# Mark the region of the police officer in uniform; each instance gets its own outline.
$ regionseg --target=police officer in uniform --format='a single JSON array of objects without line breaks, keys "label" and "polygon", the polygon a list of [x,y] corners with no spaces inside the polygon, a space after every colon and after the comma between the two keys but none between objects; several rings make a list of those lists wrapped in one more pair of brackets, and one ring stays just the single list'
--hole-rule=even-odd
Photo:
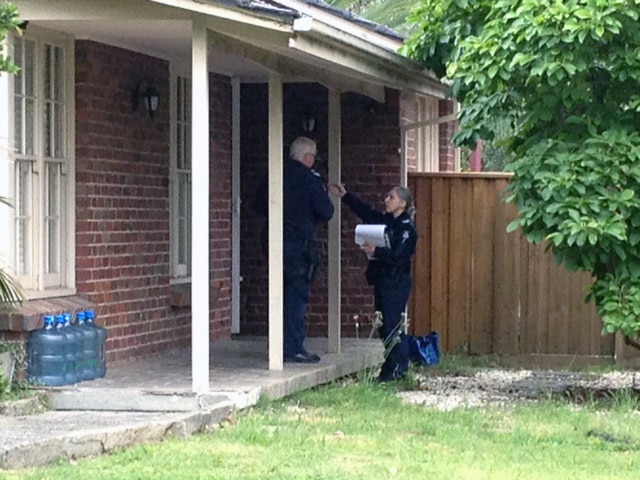
[{"label": "police officer in uniform", "polygon": [[407,304],[412,285],[411,272],[411,259],[415,250],[417,239],[417,234],[412,217],[413,213],[413,198],[409,189],[402,186],[393,187],[384,199],[385,211],[378,211],[354,195],[346,191],[344,185],[328,184],[329,192],[337,196],[366,224],[385,224],[388,241],[388,246],[380,247],[365,244],[361,247],[370,258],[366,273],[368,284],[374,286],[375,309],[383,315],[379,333],[385,348],[385,360],[382,366],[378,380],[382,382],[391,381],[404,376],[408,369],[409,361],[408,345],[404,329],[403,314]]},{"label": "police officer in uniform", "polygon": [[[321,361],[318,355],[308,353],[304,347],[305,335],[304,319],[310,291],[310,286],[318,266],[319,260],[316,235],[318,223],[330,221],[334,211],[334,206],[330,199],[323,178],[312,169],[317,155],[317,147],[314,141],[306,137],[298,137],[291,144],[289,154],[290,158],[285,161],[283,177],[283,194],[284,210],[283,214],[284,270],[284,362],[315,363]],[[267,192],[269,187],[264,184],[257,196],[255,206],[258,213],[268,214]]]}]

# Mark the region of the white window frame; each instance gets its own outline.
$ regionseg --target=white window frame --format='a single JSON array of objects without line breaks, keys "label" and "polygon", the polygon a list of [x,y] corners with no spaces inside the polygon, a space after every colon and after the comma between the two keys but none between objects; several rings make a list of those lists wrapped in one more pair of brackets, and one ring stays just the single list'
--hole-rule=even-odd
[{"label": "white window frame", "polygon": [[[185,75],[183,70],[172,68],[170,94],[171,101],[170,114],[171,119],[170,166],[170,173],[171,203],[170,207],[171,271],[171,283],[186,283],[191,281],[191,233],[192,229],[191,220],[192,167],[191,140],[191,80],[190,75]],[[188,198],[182,199],[184,203],[180,209],[180,183],[181,177],[187,179]],[[187,155],[189,168],[182,168],[177,162],[180,155]],[[180,251],[186,252],[186,258],[180,259]],[[184,105],[180,104],[181,101],[186,102],[186,110]],[[186,214],[181,214],[186,208]],[[183,89],[178,87],[182,83]]]},{"label": "white window frame", "polygon": [[[32,156],[16,151],[16,100],[21,92],[15,92],[16,77],[12,76],[9,81],[9,156],[12,196],[14,203],[13,220],[9,226],[12,240],[9,263],[30,299],[64,296],[75,293],[75,110],[74,86],[75,72],[73,37],[31,26],[22,37],[12,39],[11,52],[16,42],[34,42],[35,48],[34,88],[32,99],[34,103],[33,135],[34,149]],[[29,256],[31,270],[23,273],[18,266],[18,255],[20,244],[17,216],[20,209],[19,188],[17,172],[19,163],[31,160],[31,168],[25,169],[31,189],[28,199],[28,214],[31,219],[29,233],[31,240],[24,248],[25,254]],[[47,250],[51,240],[47,235],[47,166],[60,165],[57,183],[58,192],[54,215],[59,230],[55,238],[57,245],[52,257]],[[45,96],[45,59],[46,45],[60,48],[62,55],[60,70],[62,85],[59,89],[60,98],[56,100]],[[61,120],[57,125],[61,142],[61,155],[45,157],[45,107],[52,104],[61,111]],[[47,273],[46,264],[53,257],[57,265],[57,272]],[[14,57],[17,64],[22,60]]]},{"label": "white window frame", "polygon": [[[416,130],[416,137],[415,141],[417,160],[417,168],[419,172],[439,172],[439,151],[440,147],[439,142],[440,137],[439,132],[440,125],[437,123],[419,127]],[[439,118],[439,100],[434,97],[418,97],[418,122],[423,122],[431,120],[435,120]]]}]

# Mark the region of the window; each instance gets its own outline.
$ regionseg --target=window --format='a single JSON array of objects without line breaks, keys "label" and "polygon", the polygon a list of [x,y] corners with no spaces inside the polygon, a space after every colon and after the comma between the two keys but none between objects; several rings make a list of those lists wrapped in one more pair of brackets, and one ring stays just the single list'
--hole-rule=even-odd
[{"label": "window", "polygon": [[433,124],[420,127],[416,130],[416,142],[418,171],[425,172],[435,172],[439,171],[439,126],[436,122],[439,116],[438,103],[438,99],[431,97],[421,97],[419,100],[419,121],[422,122],[433,120]]},{"label": "window", "polygon": [[36,31],[13,39],[13,60],[20,68],[19,73],[12,77],[12,126],[14,173],[14,265],[17,278],[32,297],[53,295],[74,287],[74,242],[73,164],[72,113],[73,102],[72,85],[73,71],[71,43],[64,38],[41,34]]},{"label": "window", "polygon": [[181,279],[188,280],[191,274],[191,191],[192,187],[191,172],[191,84],[190,79],[178,75],[173,77],[173,104],[171,177],[172,193],[171,217],[172,255],[172,275],[175,280]]}]

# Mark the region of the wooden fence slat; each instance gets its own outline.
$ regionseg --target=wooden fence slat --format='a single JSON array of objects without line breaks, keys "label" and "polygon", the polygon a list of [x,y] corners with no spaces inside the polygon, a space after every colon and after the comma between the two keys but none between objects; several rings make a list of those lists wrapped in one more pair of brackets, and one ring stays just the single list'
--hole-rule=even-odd
[{"label": "wooden fence slat", "polygon": [[471,233],[472,237],[471,282],[470,293],[471,311],[469,352],[473,354],[490,354],[493,350],[493,306],[494,300],[493,295],[494,289],[487,290],[486,286],[488,282],[495,280],[489,275],[492,270],[494,251],[494,238],[493,231],[495,220],[495,207],[496,199],[492,181],[480,180],[472,183],[472,198],[473,212]]},{"label": "wooden fence slat", "polygon": [[[496,217],[494,227],[495,242],[494,271],[495,282],[493,283],[495,306],[494,333],[495,331],[494,346],[495,353],[514,355],[519,353],[518,341],[519,331],[519,317],[520,313],[519,296],[520,289],[519,280],[519,262],[520,240],[517,234],[506,232],[507,225],[516,217],[512,206],[501,204],[502,208],[496,208]],[[506,182],[497,181],[496,188],[501,190],[506,186]]]},{"label": "wooden fence slat", "polygon": [[550,286],[555,285],[563,285],[563,289],[550,287],[548,291],[548,303],[549,307],[548,322],[549,333],[548,334],[548,350],[561,354],[568,353],[567,343],[568,343],[567,298],[567,289],[566,276],[555,261],[550,261],[548,282]]},{"label": "wooden fence slat", "polygon": [[469,348],[469,321],[471,265],[470,256],[464,253],[472,250],[470,220],[470,210],[471,198],[470,183],[465,179],[453,179],[450,183],[450,210],[449,214],[451,225],[450,229],[449,248],[451,252],[449,256],[448,279],[448,289],[449,313],[447,334],[450,347],[457,351],[467,352]]},{"label": "wooden fence slat", "polygon": [[[520,344],[520,354],[534,354],[541,351],[539,321],[541,317],[540,312],[541,308],[539,298],[541,279],[541,271],[543,268],[541,258],[542,252],[539,246],[527,244],[526,249],[526,257],[521,256],[521,262],[527,265],[527,269],[523,269],[525,273],[526,283],[524,289],[525,303],[526,307],[523,311],[522,328],[526,333],[525,337]],[[522,243],[526,243],[525,239],[521,238]]]},{"label": "wooden fence slat", "polygon": [[444,188],[447,183],[444,178],[434,178],[432,184],[432,195],[433,201],[432,206],[433,214],[431,218],[432,228],[431,262],[432,270],[431,277],[432,281],[429,287],[431,294],[431,327],[440,334],[441,344],[446,351],[450,351],[451,347],[447,330],[448,326],[448,291],[447,287],[449,247],[449,201],[448,188]]},{"label": "wooden fence slat", "polygon": [[[432,267],[431,263],[432,227],[431,213],[432,209],[432,182],[416,182],[414,178],[409,177],[409,188],[413,191],[416,210],[415,221],[419,236],[413,264],[413,272],[414,286],[412,292],[409,311],[410,327],[409,331],[412,335],[421,336],[428,334],[432,330],[431,313],[431,275]],[[419,311],[420,318],[417,317]]]}]

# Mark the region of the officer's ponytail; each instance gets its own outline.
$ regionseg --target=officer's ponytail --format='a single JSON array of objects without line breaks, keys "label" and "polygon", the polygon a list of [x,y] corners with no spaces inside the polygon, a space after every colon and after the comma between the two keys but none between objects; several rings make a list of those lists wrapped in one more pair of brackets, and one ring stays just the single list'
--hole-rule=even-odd
[{"label": "officer's ponytail", "polygon": [[397,186],[393,188],[399,198],[405,202],[405,213],[406,211],[413,221],[415,214],[415,210],[413,196],[409,188],[404,186]]}]

